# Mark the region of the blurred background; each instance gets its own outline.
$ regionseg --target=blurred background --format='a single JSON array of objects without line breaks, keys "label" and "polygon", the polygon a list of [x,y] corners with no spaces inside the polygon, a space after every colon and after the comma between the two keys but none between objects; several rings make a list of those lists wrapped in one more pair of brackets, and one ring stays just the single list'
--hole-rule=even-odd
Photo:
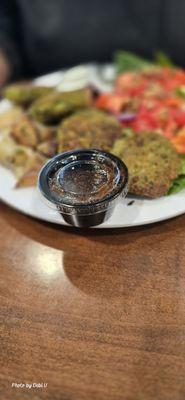
[{"label": "blurred background", "polygon": [[185,9],[185,0],[116,0],[112,1],[102,0],[34,0],[30,1],[22,0],[1,0],[0,5],[0,86],[4,85],[7,81],[23,78],[32,77],[62,68],[92,61],[104,62],[110,61],[116,49],[128,50],[151,59],[154,52],[160,49],[169,55],[176,64],[185,65],[185,53],[184,49],[185,37],[185,27],[184,23]]}]

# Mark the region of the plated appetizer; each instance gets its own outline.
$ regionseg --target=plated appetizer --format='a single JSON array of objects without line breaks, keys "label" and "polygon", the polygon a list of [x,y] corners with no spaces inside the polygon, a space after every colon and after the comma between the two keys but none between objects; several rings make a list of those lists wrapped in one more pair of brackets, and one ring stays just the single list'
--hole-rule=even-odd
[{"label": "plated appetizer", "polygon": [[167,60],[162,57],[163,66],[148,62],[130,54],[122,52],[116,60],[119,73],[111,93],[101,93],[94,98],[92,90],[88,88],[67,92],[59,92],[56,88],[42,87],[31,85],[11,85],[4,90],[4,97],[11,101],[12,105],[11,109],[0,115],[0,163],[10,169],[15,175],[17,179],[16,188],[36,185],[38,172],[48,159],[61,152],[69,150],[93,148],[110,152],[120,157],[128,165],[130,176],[130,194],[154,198],[178,191],[185,187],[185,160],[183,154],[185,154],[185,71],[170,65],[166,66]]}]

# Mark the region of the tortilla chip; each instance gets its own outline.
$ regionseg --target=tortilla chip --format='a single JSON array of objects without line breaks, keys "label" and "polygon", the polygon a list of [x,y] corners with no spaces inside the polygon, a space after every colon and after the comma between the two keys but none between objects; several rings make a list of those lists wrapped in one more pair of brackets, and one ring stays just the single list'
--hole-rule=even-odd
[{"label": "tortilla chip", "polygon": [[37,153],[35,153],[35,156],[27,169],[28,170],[23,171],[22,169],[22,174],[17,182],[16,187],[17,188],[29,187],[36,186],[37,184],[38,175],[43,165],[46,163],[47,159],[47,158],[44,157]]},{"label": "tortilla chip", "polygon": [[57,141],[55,140],[50,140],[43,142],[38,145],[37,148],[38,152],[49,158],[55,156],[57,153]]},{"label": "tortilla chip", "polygon": [[35,121],[34,122],[37,129],[39,138],[39,142],[44,142],[48,140],[53,139],[56,137],[56,128],[52,126],[49,126],[41,124]]},{"label": "tortilla chip", "polygon": [[16,188],[20,188],[33,187],[37,185],[38,174],[37,172],[33,170],[34,171],[29,171],[21,177],[18,181],[16,185]]},{"label": "tortilla chip", "polygon": [[12,107],[12,108],[0,114],[0,132],[4,130],[5,129],[9,128],[21,117],[23,113],[21,109],[22,108],[16,107]]},{"label": "tortilla chip", "polygon": [[33,148],[35,148],[37,145],[39,141],[38,133],[37,129],[32,121],[31,121],[24,113],[12,127],[11,134],[12,136],[19,144]]},{"label": "tortilla chip", "polygon": [[17,145],[16,143],[10,135],[9,131],[7,130],[8,131],[4,131],[0,137],[0,164],[1,164],[9,168],[11,164],[13,155]]}]

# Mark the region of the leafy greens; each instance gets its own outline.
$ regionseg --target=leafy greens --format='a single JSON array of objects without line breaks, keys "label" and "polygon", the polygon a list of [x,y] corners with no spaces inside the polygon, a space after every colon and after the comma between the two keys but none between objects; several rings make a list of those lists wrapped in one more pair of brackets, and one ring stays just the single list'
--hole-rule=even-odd
[{"label": "leafy greens", "polygon": [[166,54],[161,51],[157,51],[154,55],[154,59],[153,61],[149,61],[141,57],[130,52],[125,51],[121,50],[119,50],[115,53],[114,58],[114,63],[116,68],[117,74],[119,74],[128,71],[134,71],[146,69],[157,66],[170,67],[170,68],[174,66],[174,65],[170,59]]},{"label": "leafy greens", "polygon": [[185,189],[185,157],[182,157],[182,167],[180,175],[174,180],[172,185],[167,194],[170,195],[170,194],[174,194],[179,192],[183,189]]}]

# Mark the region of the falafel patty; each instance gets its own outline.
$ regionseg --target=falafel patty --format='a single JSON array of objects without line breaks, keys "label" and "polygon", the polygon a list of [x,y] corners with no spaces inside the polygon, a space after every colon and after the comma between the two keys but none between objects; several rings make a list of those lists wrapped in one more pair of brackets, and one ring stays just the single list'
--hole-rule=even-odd
[{"label": "falafel patty", "polygon": [[61,124],[58,129],[58,141],[59,145],[58,150],[60,152],[68,150],[78,149],[83,148],[94,148],[106,151],[110,151],[114,143],[114,141],[122,136],[122,128],[115,118],[100,111],[93,109],[85,109],[87,110],[80,111],[65,119]]},{"label": "falafel patty", "polygon": [[87,108],[85,107],[90,107],[92,100],[92,94],[90,88],[83,88],[85,89],[80,89],[68,92],[60,92],[54,91],[50,93],[46,96],[43,96],[34,102],[29,109],[29,115],[34,119],[42,123],[51,124],[60,122],[62,119],[68,115],[70,115],[77,110]]},{"label": "falafel patty", "polygon": [[180,174],[181,166],[181,162],[179,157],[170,141],[159,134],[147,132],[137,134],[130,132],[124,135],[121,139],[116,141],[111,152],[121,158],[126,164],[129,170],[130,182],[129,189],[129,193],[151,198],[161,197],[167,193],[174,179]]},{"label": "falafel patty", "polygon": [[29,106],[36,100],[43,96],[45,96],[52,92],[53,92],[53,88],[50,87],[34,86],[30,84],[12,84],[4,88],[3,95],[4,97],[13,102],[13,103],[23,107],[27,107]]}]

